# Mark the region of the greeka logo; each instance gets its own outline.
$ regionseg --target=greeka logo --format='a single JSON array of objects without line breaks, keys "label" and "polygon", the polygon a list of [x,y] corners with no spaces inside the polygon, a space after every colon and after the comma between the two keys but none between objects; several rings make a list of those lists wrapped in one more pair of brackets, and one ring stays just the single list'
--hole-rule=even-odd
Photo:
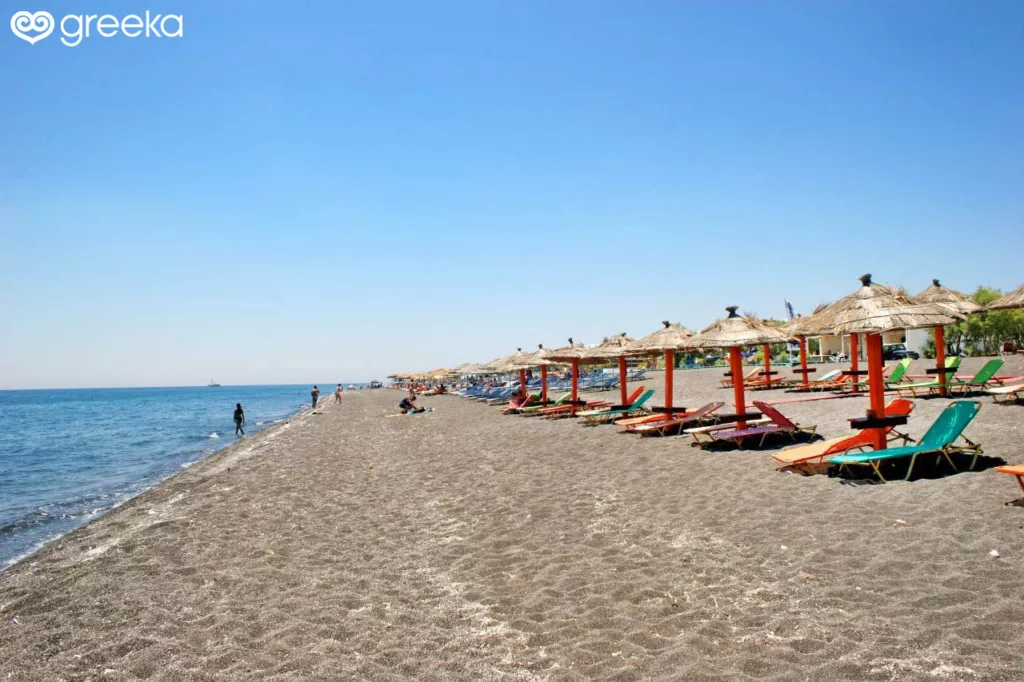
[{"label": "greeka logo", "polygon": [[[63,17],[59,24],[62,44],[69,47],[76,47],[85,39],[97,35],[103,38],[110,38],[121,34],[129,38],[143,37],[148,38],[183,38],[183,15],[170,15],[152,14],[148,10],[142,15],[130,14],[120,18],[110,14],[98,15],[80,15],[70,14]],[[33,45],[49,36],[54,30],[56,23],[52,14],[46,11],[31,12],[23,10],[14,13],[9,24],[15,36]]]},{"label": "greeka logo", "polygon": [[[10,24],[15,35],[32,44],[44,39],[52,33],[54,26],[54,18],[49,12],[41,11],[33,13],[26,11],[18,11],[12,17]],[[28,35],[28,31],[36,32],[36,35]]]}]

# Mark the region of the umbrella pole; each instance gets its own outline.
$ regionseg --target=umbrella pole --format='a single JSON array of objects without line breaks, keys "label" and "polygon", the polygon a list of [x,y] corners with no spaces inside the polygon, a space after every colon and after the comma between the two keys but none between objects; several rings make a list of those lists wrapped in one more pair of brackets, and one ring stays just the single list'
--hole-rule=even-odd
[{"label": "umbrella pole", "polygon": [[768,388],[771,388],[772,385],[770,369],[771,365],[771,357],[769,344],[763,344],[764,368],[764,373]]},{"label": "umbrella pole", "polygon": [[945,369],[945,356],[944,325],[937,325],[934,329],[936,353],[936,366],[938,370],[938,378],[940,395],[945,398],[947,394],[946,388],[947,380],[947,376],[943,370]]},{"label": "umbrella pole", "polygon": [[741,430],[747,428],[747,423],[742,417],[746,412],[745,408],[744,387],[741,352],[739,347],[731,347],[729,350],[730,367],[733,381],[735,406],[736,414],[742,416],[737,421],[737,428]]},{"label": "umbrella pole", "polygon": [[578,398],[578,373],[579,359],[573,359],[572,364],[571,398],[573,405],[572,410],[572,414],[575,415],[577,405],[576,405]]},{"label": "umbrella pole", "polygon": [[547,365],[541,365],[541,377],[542,387],[541,400],[542,404],[547,404]]},{"label": "umbrella pole", "polygon": [[[850,340],[851,358],[850,356],[851,366],[851,371],[855,372],[859,371],[859,343],[857,334],[851,334]],[[855,375],[853,377],[853,383],[852,392],[856,393],[859,392],[859,384],[860,380],[859,376]],[[870,351],[870,343],[869,345],[869,353]],[[870,368],[870,361],[869,363],[869,370]]]},{"label": "umbrella pole", "polygon": [[626,358],[623,356],[618,356],[618,366],[620,385],[620,404],[625,405],[628,396],[627,389],[627,367]]},{"label": "umbrella pole", "polygon": [[[885,413],[884,394],[885,390],[883,374],[882,345],[882,334],[866,334],[870,391],[870,404],[869,417],[876,419],[884,419]],[[875,451],[880,451],[886,449],[886,433],[884,428],[873,429]]]},{"label": "umbrella pole", "polygon": [[665,401],[665,407],[670,413],[673,406],[673,394],[674,350],[665,350],[665,390],[666,394]]},{"label": "umbrella pole", "polygon": [[800,345],[800,357],[803,379],[804,390],[810,390],[808,369],[807,362],[807,337],[803,335],[799,337]]}]

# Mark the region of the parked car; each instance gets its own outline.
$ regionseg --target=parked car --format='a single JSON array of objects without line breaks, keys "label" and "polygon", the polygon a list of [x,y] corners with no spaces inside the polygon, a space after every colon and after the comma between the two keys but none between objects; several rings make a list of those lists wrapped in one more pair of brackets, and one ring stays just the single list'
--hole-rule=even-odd
[{"label": "parked car", "polygon": [[919,354],[914,351],[908,350],[905,343],[898,343],[894,344],[887,344],[883,345],[883,360],[900,360],[906,358],[915,359],[919,359]]}]

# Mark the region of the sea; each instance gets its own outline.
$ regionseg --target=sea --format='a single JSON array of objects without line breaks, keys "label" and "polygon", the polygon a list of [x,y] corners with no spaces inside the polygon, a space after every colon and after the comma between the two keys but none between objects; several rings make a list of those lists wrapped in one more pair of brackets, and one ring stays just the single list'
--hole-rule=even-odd
[{"label": "sea", "polygon": [[[0,391],[0,571],[56,539],[148,489],[171,475],[238,441],[234,433],[233,413],[236,403],[242,403],[247,422],[244,428],[247,436],[284,421],[310,405],[310,384],[296,385]],[[334,383],[321,384],[321,400],[332,399]]]}]

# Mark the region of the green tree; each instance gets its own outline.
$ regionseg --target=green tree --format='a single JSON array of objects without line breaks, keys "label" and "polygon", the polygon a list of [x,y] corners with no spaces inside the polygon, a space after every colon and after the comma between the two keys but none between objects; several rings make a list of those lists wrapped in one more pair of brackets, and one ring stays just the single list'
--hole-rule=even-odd
[{"label": "green tree", "polygon": [[[986,312],[969,315],[965,321],[945,327],[945,336],[948,353],[956,353],[962,348],[970,354],[982,352],[993,354],[1000,352],[1003,342],[1012,342],[1016,348],[1024,347],[1024,310],[1009,310]],[[987,306],[1001,296],[1001,292],[994,288],[979,286],[971,296],[972,300],[980,305]],[[932,331],[929,346],[934,351],[934,335]]]}]

